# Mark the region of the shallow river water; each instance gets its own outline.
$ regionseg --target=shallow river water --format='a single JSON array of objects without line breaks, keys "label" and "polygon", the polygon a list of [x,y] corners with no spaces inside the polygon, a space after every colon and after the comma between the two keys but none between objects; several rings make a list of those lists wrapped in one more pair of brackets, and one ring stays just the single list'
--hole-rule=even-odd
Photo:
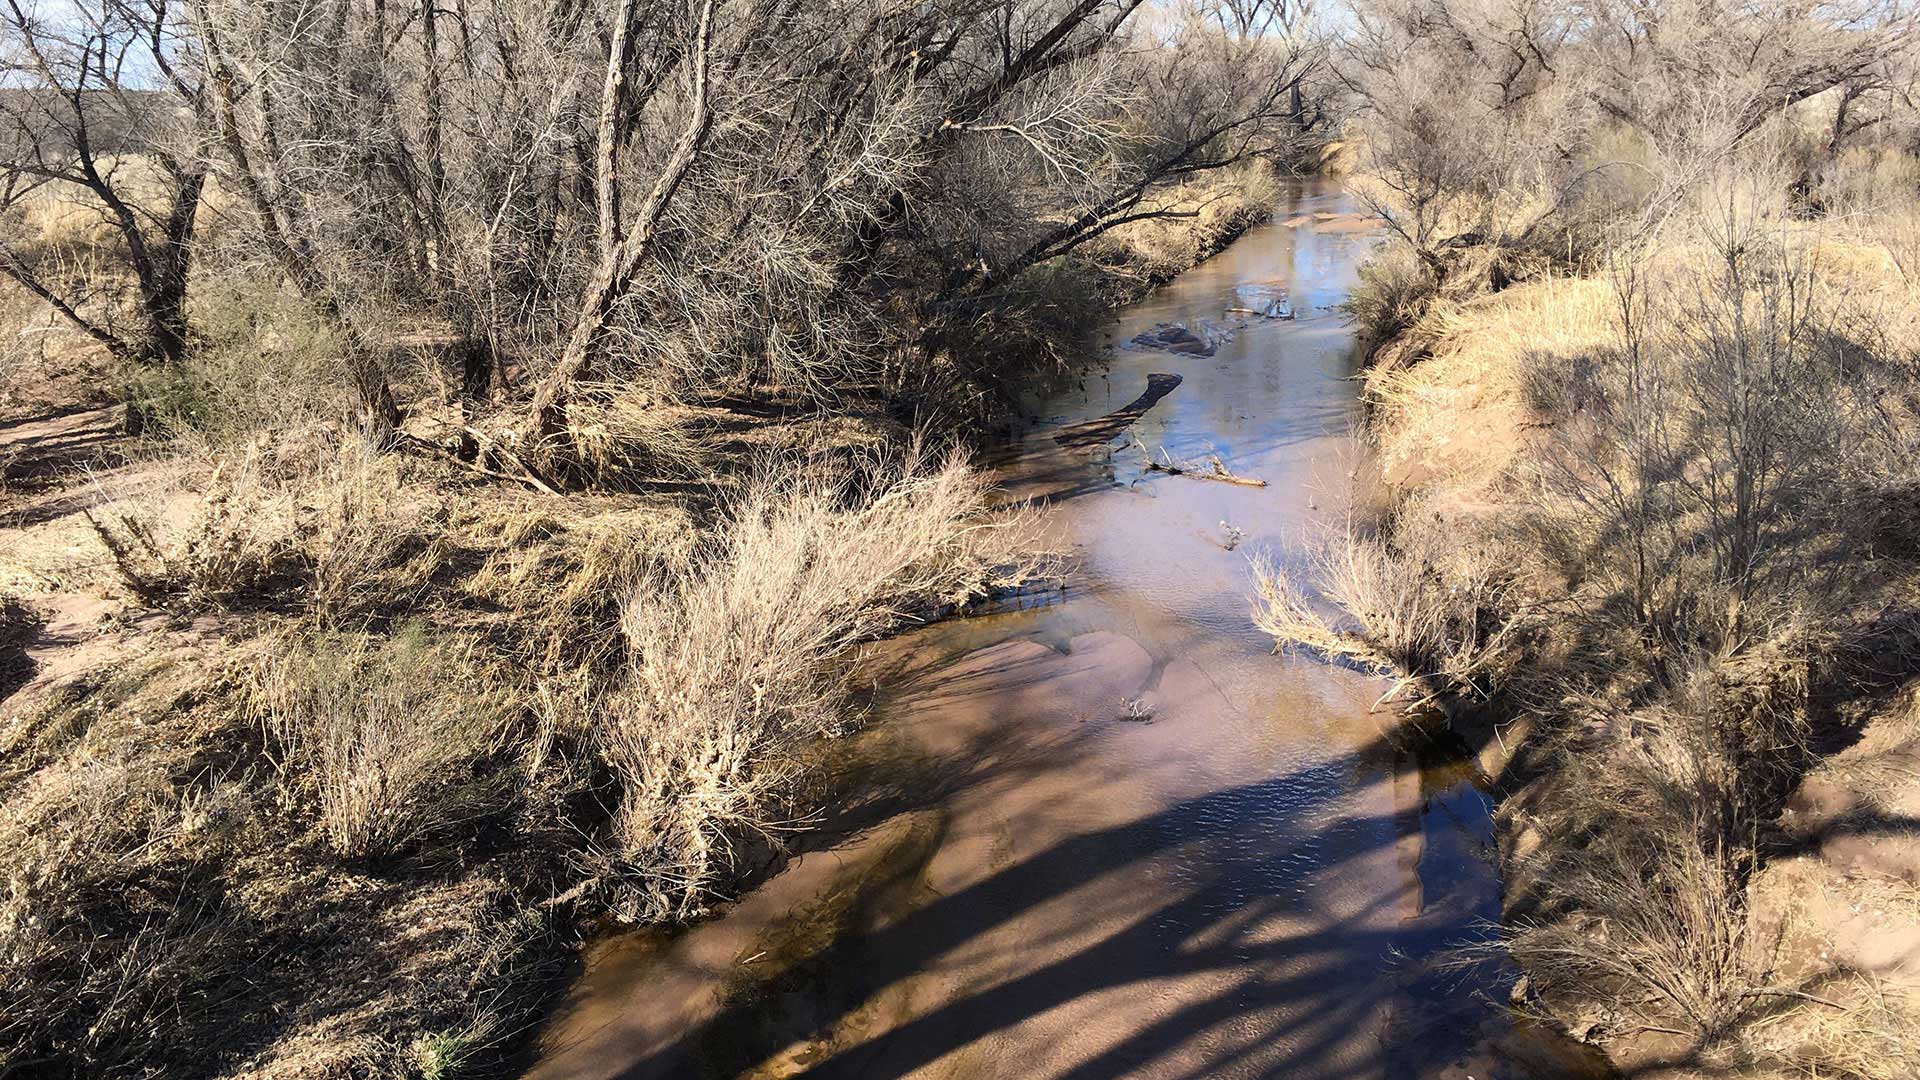
[{"label": "shallow river water", "polygon": [[[997,466],[1011,497],[1041,500],[1048,536],[1075,559],[1063,590],[1030,595],[1005,612],[932,626],[887,644],[871,662],[875,721],[837,751],[849,760],[821,798],[834,809],[805,852],[711,920],[677,935],[629,935],[602,941],[543,1040],[533,1077],[1125,1077],[1478,1078],[1599,1075],[1503,1010],[1511,975],[1496,965],[1449,963],[1500,914],[1488,799],[1471,753],[1440,724],[1411,725],[1391,707],[1374,708],[1382,681],[1303,658],[1278,657],[1249,620],[1249,552],[1284,549],[1346,498],[1356,404],[1352,334],[1339,308],[1372,241],[1338,191],[1301,189],[1267,225],[1119,316],[1101,337],[1102,362],[1077,384],[1032,401],[1033,429]],[[1142,447],[1162,460],[1220,461],[1265,488],[1146,471]],[[1161,324],[1180,324],[1203,343],[1162,331],[1158,348],[1126,345]]]}]

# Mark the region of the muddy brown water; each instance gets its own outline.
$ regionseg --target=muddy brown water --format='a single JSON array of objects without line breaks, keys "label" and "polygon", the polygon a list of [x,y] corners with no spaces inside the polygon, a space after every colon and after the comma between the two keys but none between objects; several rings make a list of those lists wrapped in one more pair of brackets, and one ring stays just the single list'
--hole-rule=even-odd
[{"label": "muddy brown water", "polygon": [[[1374,704],[1385,684],[1353,671],[1275,654],[1249,621],[1248,552],[1284,549],[1348,490],[1355,402],[1353,337],[1339,308],[1373,239],[1357,229],[1319,227],[1352,209],[1339,192],[1305,188],[1288,197],[1276,220],[1124,313],[1104,333],[1100,370],[1029,403],[1036,423],[998,468],[1012,497],[1041,500],[1050,537],[1076,559],[1064,590],[1030,595],[997,614],[943,623],[888,642],[871,661],[876,722],[836,751],[846,762],[810,849],[708,921],[675,934],[623,934],[597,943],[565,1006],[543,1034],[533,1077],[1105,1077],[1498,1078],[1602,1075],[1573,1049],[1511,1018],[1503,1006],[1513,975],[1497,964],[1448,964],[1500,914],[1489,802],[1471,750],[1437,723],[1414,724]],[[1181,460],[1219,459],[1259,488],[1145,471],[1140,448]],[[1211,345],[1211,356],[1125,345],[1160,324],[1180,324]],[[1290,320],[1234,314],[1229,309],[1286,310]]]}]

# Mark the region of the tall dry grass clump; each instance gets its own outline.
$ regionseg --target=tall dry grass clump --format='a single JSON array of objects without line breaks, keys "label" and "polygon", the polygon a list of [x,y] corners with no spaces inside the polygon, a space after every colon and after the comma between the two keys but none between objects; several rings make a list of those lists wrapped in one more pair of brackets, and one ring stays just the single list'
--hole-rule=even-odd
[{"label": "tall dry grass clump", "polygon": [[1212,255],[1250,228],[1268,219],[1281,196],[1280,183],[1271,164],[1257,159],[1196,180],[1189,180],[1156,195],[1151,210],[1168,215],[1123,224],[1089,244],[1092,260],[1110,273],[1145,284],[1164,282]]},{"label": "tall dry grass clump", "polygon": [[1417,324],[1433,300],[1438,288],[1432,269],[1420,261],[1410,247],[1390,243],[1361,266],[1357,282],[1344,304],[1358,328],[1362,347],[1370,354],[1397,338]]},{"label": "tall dry grass clump", "polygon": [[1520,628],[1507,599],[1512,586],[1485,559],[1451,557],[1434,543],[1429,531],[1413,523],[1419,512],[1408,507],[1384,528],[1370,530],[1352,519],[1309,540],[1287,560],[1262,552],[1251,558],[1255,588],[1254,623],[1281,645],[1347,659],[1425,686],[1429,697],[1462,693],[1485,698],[1497,687],[1514,655],[1507,645]]},{"label": "tall dry grass clump", "polygon": [[500,759],[507,744],[513,705],[500,680],[490,679],[477,642],[447,635],[433,636],[417,623],[389,636],[339,633],[285,641],[282,654],[267,665],[260,684],[260,707],[287,790],[314,801],[322,834],[333,851],[350,859],[391,856],[471,827],[501,806],[509,789]]},{"label": "tall dry grass clump", "polygon": [[95,536],[108,551],[121,582],[148,604],[205,609],[242,606],[286,593],[303,576],[304,566],[292,517],[291,500],[268,478],[260,456],[248,453],[213,464],[197,497],[183,514],[163,500],[119,499],[87,517]]},{"label": "tall dry grass clump", "polygon": [[763,471],[728,508],[724,520],[698,548],[685,576],[651,573],[629,597],[622,626],[631,658],[624,681],[609,698],[602,746],[622,788],[613,829],[621,860],[637,879],[628,914],[648,918],[689,918],[738,860],[744,843],[775,841],[801,745],[846,729],[844,668],[855,646],[907,621],[930,618],[996,588],[1016,586],[1037,571],[1035,561],[1017,554],[1021,519],[991,510],[987,482],[957,457],[934,463],[915,455],[899,465],[866,467],[849,476],[791,467]]}]

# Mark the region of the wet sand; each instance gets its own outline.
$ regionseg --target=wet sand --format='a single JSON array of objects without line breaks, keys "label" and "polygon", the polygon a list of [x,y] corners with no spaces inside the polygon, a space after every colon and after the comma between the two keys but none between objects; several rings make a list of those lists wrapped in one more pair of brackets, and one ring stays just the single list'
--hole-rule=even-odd
[{"label": "wet sand", "polygon": [[[1451,972],[1435,966],[1499,913],[1488,803],[1465,746],[1435,727],[1409,728],[1392,710],[1370,711],[1384,686],[1353,671],[1276,655],[1249,622],[1247,553],[1284,547],[1344,496],[1353,462],[1352,338],[1338,309],[1371,240],[1363,233],[1315,230],[1319,216],[1351,210],[1339,194],[1301,192],[1266,226],[1127,312],[1104,333],[1107,364],[1078,385],[1033,401],[1034,431],[998,465],[1011,497],[1040,500],[1053,542],[1076,557],[1065,593],[1031,596],[1004,613],[933,626],[878,647],[867,672],[880,688],[875,723],[845,748],[851,765],[816,846],[714,919],[676,936],[634,934],[600,943],[564,1011],[545,1034],[535,1077],[803,1076],[814,1077],[1509,1077],[1577,1075],[1499,1009],[1510,976],[1493,965]],[[1262,489],[1147,472],[1135,443],[1182,461],[1218,455],[1235,473],[1269,481]],[[1212,356],[1117,347],[1162,322],[1206,333]],[[1292,319],[1237,318],[1248,288],[1285,296]]]}]

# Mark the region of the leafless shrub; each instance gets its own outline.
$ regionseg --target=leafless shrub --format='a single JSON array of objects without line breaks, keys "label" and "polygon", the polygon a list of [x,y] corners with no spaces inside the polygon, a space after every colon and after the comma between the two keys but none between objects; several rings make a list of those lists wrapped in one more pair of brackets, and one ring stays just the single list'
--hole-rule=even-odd
[{"label": "leafless shrub", "polygon": [[309,641],[289,640],[263,671],[259,709],[281,755],[281,766],[287,787],[316,801],[320,830],[334,851],[349,858],[375,858],[396,854],[454,832],[499,809],[506,780],[493,766],[509,713],[509,704],[487,678],[472,641],[434,639],[422,625],[411,624],[389,638],[367,634],[323,635]]},{"label": "leafless shrub", "polygon": [[1769,982],[1771,943],[1753,938],[1745,909],[1746,883],[1757,865],[1756,833],[1774,814],[1807,761],[1804,662],[1783,651],[1797,646],[1781,641],[1771,652],[1733,663],[1707,664],[1686,672],[1660,704],[1623,716],[1596,705],[1588,721],[1560,734],[1553,795],[1525,817],[1527,827],[1542,831],[1542,841],[1524,872],[1528,907],[1552,914],[1520,923],[1509,944],[1544,1001],[1563,1010],[1598,1009],[1609,1027],[1679,1031],[1705,1049],[1716,1048],[1790,992]]},{"label": "leafless shrub", "polygon": [[1438,285],[1458,273],[1461,252],[1484,248],[1495,290],[1541,260],[1583,270],[1599,263],[1626,236],[1648,238],[1719,169],[1760,147],[1780,157],[1792,110],[1822,95],[1836,95],[1834,114],[1817,157],[1830,162],[1899,101],[1898,64],[1907,51],[1913,11],[1885,0],[1857,0],[1848,4],[1729,9],[1700,4],[1670,13],[1613,3],[1579,11],[1551,0],[1489,5],[1451,0],[1370,0],[1359,5],[1343,42],[1365,132],[1363,162],[1356,188]]},{"label": "leafless shrub", "polygon": [[1574,47],[1570,28],[1549,5],[1426,4],[1381,0],[1360,5],[1347,41],[1354,81],[1364,103],[1366,160],[1357,190],[1437,280],[1445,276],[1452,252],[1471,245],[1526,243],[1577,195],[1587,171],[1560,150],[1589,142],[1599,111],[1563,64]]},{"label": "leafless shrub", "polygon": [[278,458],[268,444],[256,441],[238,452],[218,452],[202,489],[183,512],[162,493],[144,500],[121,500],[89,520],[125,584],[147,603],[186,610],[225,610],[270,607],[302,609],[334,625],[350,623],[376,611],[404,609],[448,553],[433,504],[402,492],[403,461],[375,453],[364,441],[350,436],[333,447],[304,448],[291,460]]},{"label": "leafless shrub", "polygon": [[1574,1013],[1600,1002],[1609,1028],[1628,1034],[1654,1030],[1683,1034],[1709,1046],[1718,1043],[1752,1012],[1763,963],[1748,940],[1745,910],[1737,903],[1743,875],[1729,861],[1735,853],[1722,846],[1703,849],[1683,839],[1660,837],[1657,847],[1626,847],[1628,837],[1608,836],[1604,847],[1546,870],[1556,889],[1578,897],[1583,906],[1576,915],[1562,914],[1532,927],[1522,923],[1508,947],[1528,973],[1534,988],[1552,1007]]},{"label": "leafless shrub", "polygon": [[1822,279],[1811,256],[1738,204],[1736,194],[1719,215],[1704,222],[1701,244],[1713,260],[1708,270],[1679,272],[1622,264],[1616,272],[1620,344],[1566,374],[1577,382],[1561,388],[1585,406],[1558,427],[1538,471],[1541,487],[1532,526],[1566,575],[1617,597],[1628,617],[1651,634],[1728,649],[1764,638],[1812,597],[1818,574],[1834,571],[1834,553],[1862,543],[1861,519],[1899,480],[1873,464],[1904,439],[1896,434],[1911,378],[1900,363],[1874,359],[1875,330],[1839,287]]},{"label": "leafless shrub", "polygon": [[982,477],[956,458],[937,464],[912,460],[852,477],[789,472],[765,473],[731,506],[725,525],[702,545],[687,576],[649,575],[628,601],[623,628],[632,660],[625,680],[608,701],[603,747],[622,787],[614,828],[622,860],[637,877],[637,892],[625,906],[631,916],[680,919],[691,916],[732,866],[743,839],[772,839],[796,765],[795,751],[806,743],[844,730],[842,667],[854,646],[895,626],[1024,580],[1035,564],[1015,551],[1016,520],[990,515]]},{"label": "leafless shrub", "polygon": [[156,605],[179,603],[198,607],[243,605],[257,598],[280,595],[303,574],[303,560],[283,498],[262,482],[258,455],[248,454],[230,466],[216,466],[182,529],[165,520],[164,506],[145,507],[126,502],[113,504],[99,515],[87,515],[92,529],[112,558],[121,579],[139,598]]},{"label": "leafless shrub", "polygon": [[1417,511],[1403,511],[1393,528],[1366,533],[1352,520],[1288,556],[1305,565],[1292,567],[1265,552],[1252,559],[1256,593],[1253,621],[1280,644],[1347,658],[1426,686],[1429,694],[1448,693],[1487,697],[1499,684],[1515,656],[1509,646],[1520,627],[1509,602],[1510,585],[1485,561],[1448,559],[1415,522]]},{"label": "leafless shrub", "polygon": [[[1025,306],[1016,278],[1130,222],[1198,211],[1159,205],[1166,184],[1291,150],[1323,117],[1307,89],[1322,70],[1323,49],[1303,21],[1285,35],[1235,33],[1188,13],[1136,34],[1133,4],[1027,4],[1003,20],[971,8],[886,12],[841,2],[803,8],[624,2],[547,19],[504,4],[452,31],[435,12],[402,23],[307,2],[291,11],[245,0],[196,5],[193,42],[209,75],[205,102],[227,182],[253,226],[255,251],[307,297],[371,387],[379,375],[364,359],[375,312],[416,312],[449,325],[471,361],[462,393],[478,406],[514,361],[533,375],[513,451],[566,479],[597,480],[604,464],[683,466],[672,437],[625,400],[672,405],[771,390],[821,402],[904,385],[969,391],[946,379],[890,378],[895,365],[930,366],[976,338],[967,329]],[[900,40],[949,43],[902,54]]]}]

